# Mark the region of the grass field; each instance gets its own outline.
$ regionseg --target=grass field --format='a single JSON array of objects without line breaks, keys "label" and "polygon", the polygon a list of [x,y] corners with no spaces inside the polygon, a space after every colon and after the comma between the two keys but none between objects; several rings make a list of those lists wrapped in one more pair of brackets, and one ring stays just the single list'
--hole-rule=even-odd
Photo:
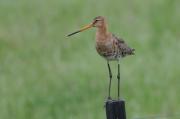
[{"label": "grass field", "polygon": [[[109,24],[109,30],[118,36],[123,37],[130,46],[136,49],[136,55],[125,58],[121,62],[121,73],[122,83],[121,88],[123,97],[126,101],[126,108],[128,119],[139,119],[139,117],[146,117],[154,115],[166,116],[171,115],[176,115],[167,119],[180,119],[177,116],[180,111],[180,80],[180,57],[179,53],[180,49],[180,12],[180,0],[151,0],[147,1],[141,0],[121,0],[117,1],[105,0],[91,0],[87,1],[83,0],[19,0],[0,0],[0,119],[105,119],[104,102],[107,96],[108,78],[108,72],[105,60],[100,57],[96,52],[94,43],[95,29],[87,31],[70,38],[65,37],[67,34],[90,22],[94,17],[99,15],[106,16]],[[114,74],[112,95],[116,99],[116,67],[116,62],[111,62]]]}]

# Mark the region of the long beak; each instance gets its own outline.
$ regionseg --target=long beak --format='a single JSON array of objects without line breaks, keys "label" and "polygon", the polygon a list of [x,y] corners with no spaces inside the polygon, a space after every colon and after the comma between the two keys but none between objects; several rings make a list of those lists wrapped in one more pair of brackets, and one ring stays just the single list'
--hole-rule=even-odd
[{"label": "long beak", "polygon": [[93,27],[93,23],[92,23],[90,24],[89,24],[85,26],[79,30],[67,35],[68,37],[80,32],[81,32],[92,27]]}]

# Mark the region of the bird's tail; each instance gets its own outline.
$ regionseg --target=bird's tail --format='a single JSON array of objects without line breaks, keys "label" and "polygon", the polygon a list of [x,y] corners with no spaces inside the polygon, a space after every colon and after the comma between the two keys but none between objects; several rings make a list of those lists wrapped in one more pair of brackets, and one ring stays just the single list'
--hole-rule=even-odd
[{"label": "bird's tail", "polygon": [[130,55],[135,55],[135,49],[130,49],[128,53]]}]

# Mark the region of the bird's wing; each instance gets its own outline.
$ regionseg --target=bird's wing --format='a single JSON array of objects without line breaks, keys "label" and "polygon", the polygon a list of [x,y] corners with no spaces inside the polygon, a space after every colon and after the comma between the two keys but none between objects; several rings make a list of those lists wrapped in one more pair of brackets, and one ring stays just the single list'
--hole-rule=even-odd
[{"label": "bird's wing", "polygon": [[113,37],[114,39],[116,44],[121,51],[123,51],[129,48],[125,42],[122,38],[120,38],[116,37],[113,33]]},{"label": "bird's wing", "polygon": [[117,39],[119,43],[125,43],[123,39],[121,38],[116,37],[113,33],[112,36],[113,34],[113,38]]},{"label": "bird's wing", "polygon": [[132,49],[129,47],[128,46],[122,38],[120,38],[116,37],[113,33],[113,37],[118,47],[118,48],[122,54],[124,56],[128,54],[130,55],[134,54],[135,49]]}]

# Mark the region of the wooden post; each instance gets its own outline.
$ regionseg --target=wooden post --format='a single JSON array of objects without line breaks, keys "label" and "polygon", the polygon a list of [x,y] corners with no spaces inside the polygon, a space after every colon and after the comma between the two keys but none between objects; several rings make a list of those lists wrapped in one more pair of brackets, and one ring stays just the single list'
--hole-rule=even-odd
[{"label": "wooden post", "polygon": [[126,119],[125,103],[125,101],[123,100],[109,100],[109,98],[106,102],[106,115],[107,119]]}]

